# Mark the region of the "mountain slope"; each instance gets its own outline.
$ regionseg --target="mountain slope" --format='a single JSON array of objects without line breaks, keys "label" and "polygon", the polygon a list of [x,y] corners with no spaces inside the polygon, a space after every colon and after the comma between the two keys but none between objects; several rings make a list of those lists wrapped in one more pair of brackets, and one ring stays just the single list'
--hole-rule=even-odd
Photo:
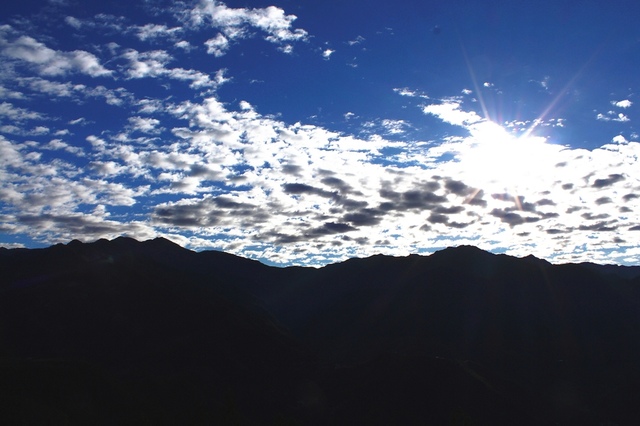
[{"label": "mountain slope", "polygon": [[[250,421],[296,415],[299,388],[314,378],[314,361],[295,341],[276,327],[270,318],[246,303],[231,300],[214,289],[223,286],[217,267],[206,272],[189,270],[194,253],[161,240],[142,243],[120,238],[111,242],[99,241],[93,244],[74,243],[42,250],[10,252],[0,255],[3,270],[7,272],[0,283],[0,323],[2,327],[2,353],[7,371],[15,371],[17,364],[27,377],[32,373],[31,367],[46,380],[54,380],[50,388],[62,387],[55,365],[88,365],[93,378],[104,375],[115,377],[117,387],[133,394],[136,415],[169,423],[224,418],[232,406],[240,418]],[[131,408],[125,411],[127,418],[132,414]],[[18,417],[24,410],[13,412]],[[30,360],[42,360],[35,365]]]},{"label": "mountain slope", "polygon": [[36,250],[0,250],[0,375],[4,378],[5,414],[36,424],[34,404],[54,419],[66,419],[75,424],[118,422],[268,424],[295,422],[302,424],[603,424],[635,424],[640,400],[640,280],[635,269],[587,264],[553,265],[531,256],[519,259],[466,246],[447,249],[428,256],[389,257],[384,255],[352,260],[320,268],[275,268],[220,252],[191,252],[163,239],[142,242],[121,238],[87,244],[77,242]]}]

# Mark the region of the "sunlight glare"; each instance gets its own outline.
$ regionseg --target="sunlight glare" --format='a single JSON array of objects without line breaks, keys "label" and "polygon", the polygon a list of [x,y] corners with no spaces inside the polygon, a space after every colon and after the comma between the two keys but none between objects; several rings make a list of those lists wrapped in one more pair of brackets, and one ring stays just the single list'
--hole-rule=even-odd
[{"label": "sunlight glare", "polygon": [[481,121],[472,126],[468,148],[461,152],[460,166],[463,172],[469,179],[468,183],[479,189],[493,193],[507,193],[513,196],[523,195],[530,191],[540,190],[543,183],[549,177],[553,164],[550,164],[558,147],[547,143],[546,138],[526,134],[520,137],[515,136],[493,121]]}]

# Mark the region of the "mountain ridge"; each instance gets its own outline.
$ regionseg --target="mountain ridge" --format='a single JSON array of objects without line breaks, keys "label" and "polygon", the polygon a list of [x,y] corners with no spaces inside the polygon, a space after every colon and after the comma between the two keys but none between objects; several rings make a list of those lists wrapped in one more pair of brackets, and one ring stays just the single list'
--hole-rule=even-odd
[{"label": "mountain ridge", "polygon": [[317,267],[297,265],[279,266],[268,265],[260,261],[218,250],[208,250],[196,251],[183,247],[167,238],[161,236],[146,240],[140,241],[134,238],[125,236],[120,236],[110,240],[103,238],[93,241],[85,242],[75,239],[66,243],[59,243],[47,247],[37,248],[12,248],[0,247],[0,252],[10,253],[12,252],[49,250],[55,247],[59,248],[64,247],[76,248],[101,247],[105,248],[109,245],[122,248],[143,247],[153,247],[157,249],[172,250],[182,250],[197,253],[218,253],[258,263],[268,267],[284,269],[289,268],[309,268],[318,269],[355,260],[360,260],[374,258],[390,258],[395,259],[416,257],[427,258],[434,255],[443,256],[452,253],[455,257],[460,257],[461,253],[473,253],[494,256],[501,256],[509,258],[518,259],[545,266],[554,266],[572,264],[584,266],[600,272],[604,270],[624,277],[633,278],[640,276],[640,265],[601,264],[592,262],[566,263],[553,263],[530,254],[522,257],[518,257],[502,253],[495,253],[481,249],[476,246],[466,244],[446,247],[428,254],[411,254],[404,256],[394,256],[380,253],[365,257],[355,257]]}]

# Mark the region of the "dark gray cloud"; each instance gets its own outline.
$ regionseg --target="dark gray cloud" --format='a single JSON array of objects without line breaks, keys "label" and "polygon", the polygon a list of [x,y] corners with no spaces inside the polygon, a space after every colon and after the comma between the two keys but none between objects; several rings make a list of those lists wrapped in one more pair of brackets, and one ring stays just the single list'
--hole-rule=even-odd
[{"label": "dark gray cloud", "polygon": [[635,199],[640,198],[640,195],[634,193],[631,193],[627,194],[622,197],[625,202],[627,202],[633,199]]},{"label": "dark gray cloud", "polygon": [[531,216],[524,217],[521,215],[508,210],[493,209],[490,214],[495,217],[499,218],[502,222],[507,224],[512,227],[526,223],[531,223],[539,221],[541,219],[538,217],[529,217]]},{"label": "dark gray cloud", "polygon": [[433,213],[440,214],[445,214],[447,215],[460,213],[465,210],[463,206],[452,206],[448,207],[440,206],[436,206],[436,207],[432,209]]},{"label": "dark gray cloud", "polygon": [[571,231],[569,230],[563,230],[555,228],[550,228],[552,229],[547,229],[546,232],[548,234],[554,235],[558,234],[567,233]]},{"label": "dark gray cloud", "polygon": [[442,224],[446,224],[448,223],[448,219],[446,215],[440,214],[432,213],[427,220],[431,223],[434,224],[438,223]]},{"label": "dark gray cloud", "polygon": [[321,183],[331,187],[337,189],[342,193],[346,193],[351,192],[352,189],[351,186],[341,179],[334,177],[326,177],[321,179]]},{"label": "dark gray cloud", "polygon": [[380,223],[384,214],[383,210],[375,209],[362,209],[356,212],[350,213],[343,216],[343,220],[352,224],[355,226],[371,226],[376,225]]},{"label": "dark gray cloud", "polygon": [[220,196],[213,199],[213,203],[219,208],[234,209],[245,209],[252,210],[256,208],[256,206],[252,204],[248,203],[242,203],[235,201],[231,198],[226,196]]},{"label": "dark gray cloud", "polygon": [[218,226],[222,224],[224,220],[241,217],[243,218],[242,224],[246,226],[255,226],[268,220],[271,216],[260,207],[250,203],[239,202],[228,196],[221,196],[196,200],[190,203],[176,204],[167,204],[159,206],[155,209],[152,215],[152,219],[155,223],[159,223],[170,226],[189,227]]},{"label": "dark gray cloud", "polygon": [[578,229],[582,231],[596,231],[601,232],[614,231],[618,228],[614,226],[610,226],[616,221],[605,222],[607,221],[602,221],[595,224],[589,225],[580,225]]},{"label": "dark gray cloud", "polygon": [[451,193],[462,196],[466,196],[470,195],[474,192],[474,188],[469,187],[463,182],[451,179],[447,179],[445,183],[445,188]]},{"label": "dark gray cloud", "polygon": [[581,217],[587,220],[597,220],[609,218],[610,216],[609,214],[603,213],[595,215],[589,212],[581,214]]},{"label": "dark gray cloud", "polygon": [[601,188],[613,185],[615,183],[621,181],[625,179],[623,175],[619,174],[610,174],[608,178],[598,179],[596,179],[592,185],[592,187],[597,188]]},{"label": "dark gray cloud", "polygon": [[609,197],[604,196],[606,197],[601,197],[595,200],[595,202],[597,205],[601,205],[605,204],[612,203],[612,199]]},{"label": "dark gray cloud", "polygon": [[458,229],[462,229],[467,227],[473,223],[473,222],[466,223],[462,222],[449,222],[447,225],[450,227]]},{"label": "dark gray cloud", "polygon": [[286,164],[282,166],[282,172],[286,174],[297,176],[300,176],[301,168],[300,166],[293,164]]},{"label": "dark gray cloud", "polygon": [[332,198],[336,196],[336,193],[327,191],[310,185],[298,183],[288,183],[283,185],[283,191],[287,194],[294,195],[298,195],[309,194],[316,195],[327,198]]},{"label": "dark gray cloud", "polygon": [[338,234],[354,231],[358,229],[346,223],[327,222],[320,227],[315,228],[311,230],[310,235],[315,236],[320,236]]},{"label": "dark gray cloud", "polygon": [[189,176],[202,178],[204,180],[224,180],[224,175],[221,171],[214,170],[209,166],[202,164],[192,164],[190,168]]},{"label": "dark gray cloud", "polygon": [[368,204],[366,201],[360,201],[336,195],[334,199],[335,204],[341,206],[345,210],[350,211],[367,208]]},{"label": "dark gray cloud", "polygon": [[154,222],[170,226],[189,227],[215,226],[221,221],[216,213],[211,213],[207,214],[204,210],[202,205],[196,204],[192,205],[178,205],[158,207],[154,210],[153,219]]},{"label": "dark gray cloud", "polygon": [[441,204],[447,201],[446,197],[438,195],[433,192],[429,191],[412,190],[401,193],[384,189],[379,192],[382,197],[393,201],[392,206],[390,206],[385,203],[381,208],[385,210],[397,210],[404,211],[414,209],[429,210],[433,208],[438,204]]},{"label": "dark gray cloud", "polygon": [[554,212],[548,212],[542,213],[538,212],[539,215],[541,219],[543,219],[556,218],[560,216],[558,213]]},{"label": "dark gray cloud", "polygon": [[551,206],[555,206],[556,204],[553,200],[547,199],[540,199],[542,200],[538,200],[535,204],[538,206],[547,206],[545,205]]},{"label": "dark gray cloud", "polygon": [[66,235],[64,238],[69,238],[69,236],[81,236],[84,238],[99,238],[105,235],[121,235],[132,234],[149,231],[144,224],[133,222],[123,223],[88,214],[77,213],[63,214],[50,214],[29,215],[20,215],[15,218],[16,222],[21,225],[28,226],[30,229],[39,233],[48,233],[50,229],[55,229],[59,227],[65,229]]},{"label": "dark gray cloud", "polygon": [[485,193],[481,190],[477,191],[474,191],[465,201],[466,203],[474,206],[483,207],[487,207],[487,201],[483,199],[484,194]]}]

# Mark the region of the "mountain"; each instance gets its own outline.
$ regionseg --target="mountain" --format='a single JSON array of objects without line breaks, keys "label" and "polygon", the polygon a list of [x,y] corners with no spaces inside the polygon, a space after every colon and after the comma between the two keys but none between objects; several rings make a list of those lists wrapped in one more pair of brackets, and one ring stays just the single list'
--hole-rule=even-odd
[{"label": "mountain", "polygon": [[495,425],[500,424],[634,424],[640,416],[640,279],[637,268],[581,264],[555,265],[531,256],[520,258],[492,254],[470,246],[451,247],[428,256],[389,257],[381,255],[347,261],[320,268],[277,268],[216,251],[192,252],[162,238],[141,242],[126,238],[90,243],[75,241],[42,249],[0,249],[0,416],[5,424],[341,424]]},{"label": "mountain", "polygon": [[[221,422],[251,422],[296,414],[298,390],[314,378],[315,360],[293,339],[275,325],[271,318],[251,305],[249,296],[242,302],[234,301],[217,289],[225,286],[224,270],[215,267],[203,272],[197,255],[161,239],[142,243],[123,238],[89,244],[74,242],[41,250],[9,250],[1,253],[0,307],[2,374],[5,378],[2,416],[9,414],[18,420],[3,424],[17,424],[26,416],[26,423],[39,423],[39,418],[69,419],[75,424],[151,423],[182,424]],[[233,267],[233,259],[223,262]]]}]

